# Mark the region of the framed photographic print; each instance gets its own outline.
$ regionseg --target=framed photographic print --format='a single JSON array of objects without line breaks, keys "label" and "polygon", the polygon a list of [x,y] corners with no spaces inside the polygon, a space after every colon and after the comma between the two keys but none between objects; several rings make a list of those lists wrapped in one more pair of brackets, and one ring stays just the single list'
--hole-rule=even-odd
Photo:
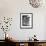
[{"label": "framed photographic print", "polygon": [[32,29],[33,27],[33,14],[31,13],[20,13],[20,28],[23,29]]}]

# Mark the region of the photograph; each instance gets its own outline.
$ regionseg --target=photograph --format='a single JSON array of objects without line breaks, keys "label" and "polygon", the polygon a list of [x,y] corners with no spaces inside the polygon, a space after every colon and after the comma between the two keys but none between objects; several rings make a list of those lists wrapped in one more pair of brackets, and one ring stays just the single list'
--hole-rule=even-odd
[{"label": "photograph", "polygon": [[25,29],[32,29],[33,27],[33,14],[31,13],[20,13],[20,28]]}]

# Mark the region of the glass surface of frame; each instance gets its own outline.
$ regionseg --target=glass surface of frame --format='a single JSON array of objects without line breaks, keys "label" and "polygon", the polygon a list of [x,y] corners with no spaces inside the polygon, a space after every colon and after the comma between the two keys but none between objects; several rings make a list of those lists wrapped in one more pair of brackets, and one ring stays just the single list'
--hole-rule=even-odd
[{"label": "glass surface of frame", "polygon": [[33,27],[33,14],[31,13],[20,13],[20,28],[23,29],[32,29]]}]

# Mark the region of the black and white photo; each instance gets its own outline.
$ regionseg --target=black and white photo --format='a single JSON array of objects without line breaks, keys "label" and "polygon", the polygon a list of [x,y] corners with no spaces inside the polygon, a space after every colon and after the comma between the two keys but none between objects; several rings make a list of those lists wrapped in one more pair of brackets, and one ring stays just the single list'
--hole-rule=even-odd
[{"label": "black and white photo", "polygon": [[25,29],[31,29],[33,26],[33,14],[31,13],[20,13],[20,28]]}]

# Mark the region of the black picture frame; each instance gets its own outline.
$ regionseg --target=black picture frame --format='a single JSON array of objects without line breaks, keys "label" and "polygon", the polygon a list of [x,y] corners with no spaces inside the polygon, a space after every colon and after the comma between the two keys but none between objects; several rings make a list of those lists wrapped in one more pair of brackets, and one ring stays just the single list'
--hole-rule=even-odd
[{"label": "black picture frame", "polygon": [[33,27],[33,13],[20,13],[20,29],[32,29]]}]

